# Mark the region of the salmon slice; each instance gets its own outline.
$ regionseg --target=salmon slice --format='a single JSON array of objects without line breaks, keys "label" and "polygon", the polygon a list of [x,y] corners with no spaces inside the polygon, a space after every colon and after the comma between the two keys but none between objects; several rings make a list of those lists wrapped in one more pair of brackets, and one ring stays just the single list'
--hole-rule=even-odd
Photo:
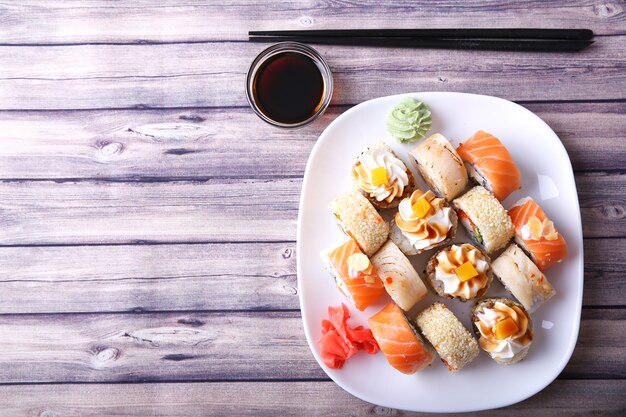
[{"label": "salmon slice", "polygon": [[406,374],[413,374],[423,369],[431,364],[434,358],[434,351],[427,345],[409,322],[401,309],[395,303],[389,303],[386,307],[368,320],[371,331],[379,346],[390,365],[400,372]]},{"label": "salmon slice", "polygon": [[486,188],[493,193],[498,200],[502,201],[515,190],[521,188],[521,173],[507,149],[504,146],[495,136],[483,131],[478,131],[465,142],[460,144],[457,149],[458,153],[465,162],[472,177],[476,179],[478,183]]},{"label": "salmon slice", "polygon": [[530,217],[535,216],[542,222],[548,217],[539,205],[529,197],[519,201],[508,211],[515,228],[516,234],[516,240],[529,254],[533,261],[541,271],[544,271],[554,264],[562,261],[567,255],[567,247],[566,242],[562,235],[557,231],[558,235],[555,240],[548,240],[543,236],[538,240],[531,239],[527,240],[523,239],[522,234],[522,228],[527,224]]},{"label": "salmon slice", "polygon": [[356,308],[362,311],[374,302],[386,292],[384,285],[374,270],[369,275],[359,272],[354,276],[350,276],[348,262],[348,258],[353,254],[362,252],[354,240],[350,239],[343,244],[329,252],[328,257],[337,279],[338,286],[348,299],[352,301]]}]

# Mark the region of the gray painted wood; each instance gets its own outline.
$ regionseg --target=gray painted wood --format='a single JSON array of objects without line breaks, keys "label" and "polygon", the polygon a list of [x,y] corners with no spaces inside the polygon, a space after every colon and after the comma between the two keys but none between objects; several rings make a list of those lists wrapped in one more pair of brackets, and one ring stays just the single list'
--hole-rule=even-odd
[{"label": "gray painted wood", "polygon": [[0,313],[87,312],[189,310],[298,309],[295,257],[295,243],[164,245],[27,247],[0,248],[0,257],[3,261],[0,271]]},{"label": "gray painted wood", "polygon": [[[186,417],[235,415],[240,416],[289,416],[300,417],[304,415],[321,417],[340,416],[350,417],[373,416],[405,417],[414,416],[441,416],[441,414],[410,413],[369,404],[352,396],[330,381],[310,381],[306,382],[275,382],[271,383],[251,382],[132,384],[97,384],[24,386],[0,386],[0,395],[3,399],[4,410],[0,411],[0,416],[13,417],[51,416],[60,417],[81,417],[86,415],[149,416],[161,415]],[[477,413],[468,413],[463,416],[501,416],[505,411],[507,416],[518,417],[537,415],[552,417],[586,415],[623,416],[626,406],[623,395],[626,390],[626,380],[557,380],[534,397],[508,408]]]},{"label": "gray painted wood", "polygon": [[197,242],[278,241],[293,240],[295,235],[298,204],[301,179],[278,179],[274,180],[211,180],[194,182],[158,183],[74,182],[16,182],[0,183],[0,205],[3,215],[0,219],[0,244],[48,243],[52,244],[71,243],[141,243],[145,241],[172,242]]},{"label": "gray painted wood", "polygon": [[238,39],[247,39],[247,30],[278,29],[304,29],[382,27],[493,27],[494,22],[503,27],[533,27],[538,26],[552,28],[588,27],[600,34],[623,34],[625,20],[623,4],[618,1],[570,1],[547,2],[540,0],[507,2],[507,6],[496,0],[483,1],[479,0],[464,1],[462,8],[456,1],[400,1],[390,5],[373,0],[353,2],[327,0],[319,1],[276,2],[259,13],[259,1],[230,1],[226,7],[220,3],[195,0],[182,2],[171,0],[158,2],[138,1],[121,6],[104,0],[74,3],[58,0],[43,3],[31,0],[14,4],[6,3],[1,10],[0,38],[3,43],[18,44],[28,43],[119,42],[137,43],[142,41],[175,42]]},{"label": "gray painted wood", "polygon": [[[4,259],[0,273],[0,314],[35,313],[171,311],[176,310],[264,310],[299,309],[296,277],[295,242],[286,243],[167,245],[75,246],[47,247],[0,247],[0,259]],[[621,306],[626,288],[623,272],[626,268],[626,261],[622,255],[626,252],[626,239],[588,239],[584,241],[586,265],[583,306]]]},{"label": "gray painted wood", "polygon": [[[141,243],[146,241],[171,243],[192,242],[291,241],[295,238],[301,180],[297,177],[269,180],[242,180],[226,179],[172,182],[24,181],[0,182],[0,245]],[[576,175],[585,237],[625,237],[626,175],[618,172],[601,173],[580,173]]]},{"label": "gray painted wood", "polygon": [[[79,382],[168,381],[272,380],[326,378],[325,373],[313,358],[304,336],[299,312],[262,312],[247,311],[210,313],[202,312],[176,313],[22,315],[0,315],[0,332],[3,342],[3,349],[0,358],[0,382]],[[561,376],[569,378],[626,378],[626,358],[623,354],[623,347],[626,342],[626,309],[590,309],[583,312],[578,343],[572,358]],[[439,362],[432,366],[445,366]]]},{"label": "gray painted wood", "polygon": [[[248,108],[164,110],[19,112],[0,112],[0,172],[0,179],[107,178],[111,179],[236,177],[243,175],[254,178],[303,175],[307,158],[316,140],[326,126],[348,107],[330,107],[325,115],[311,126],[296,132],[277,129],[263,123]],[[626,122],[626,103],[531,103],[524,105],[544,119],[557,133],[567,149],[575,170],[595,170],[622,169],[626,160],[626,142],[622,129]]]},{"label": "gray painted wood", "polygon": [[[0,72],[0,109],[87,109],[157,107],[220,107],[247,106],[244,90],[246,71],[255,56],[268,45],[240,42],[210,42],[189,44],[130,45],[22,46],[0,46],[0,56],[5,57]],[[473,51],[379,48],[355,48],[343,46],[317,46],[334,73],[335,90],[333,104],[352,104],[380,96],[417,91],[458,91],[494,95],[513,100],[577,100],[622,99],[626,84],[624,36],[606,36],[580,53],[560,53],[482,52],[479,60]]]}]

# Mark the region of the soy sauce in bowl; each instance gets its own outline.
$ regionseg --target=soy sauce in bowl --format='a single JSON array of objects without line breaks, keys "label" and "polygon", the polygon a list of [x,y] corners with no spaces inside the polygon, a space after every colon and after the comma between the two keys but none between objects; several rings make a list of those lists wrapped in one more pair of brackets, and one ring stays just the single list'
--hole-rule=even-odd
[{"label": "soy sauce in bowl", "polygon": [[326,64],[316,51],[306,45],[290,42],[285,42],[266,49],[255,60],[251,66],[248,74],[247,91],[248,100],[256,113],[264,120],[271,124],[281,127],[298,127],[306,125],[322,114],[328,105],[332,94],[332,77]]}]

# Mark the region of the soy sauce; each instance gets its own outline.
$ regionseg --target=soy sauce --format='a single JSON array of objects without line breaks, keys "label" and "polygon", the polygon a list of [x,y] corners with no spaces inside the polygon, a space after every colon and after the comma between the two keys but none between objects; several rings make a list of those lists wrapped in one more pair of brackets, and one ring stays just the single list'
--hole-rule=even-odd
[{"label": "soy sauce", "polygon": [[269,118],[278,122],[288,124],[298,123],[306,120],[313,116],[323,102],[325,85],[321,70],[313,59],[303,54],[295,52],[283,52],[270,57],[259,69],[256,74],[253,91],[260,110]]}]

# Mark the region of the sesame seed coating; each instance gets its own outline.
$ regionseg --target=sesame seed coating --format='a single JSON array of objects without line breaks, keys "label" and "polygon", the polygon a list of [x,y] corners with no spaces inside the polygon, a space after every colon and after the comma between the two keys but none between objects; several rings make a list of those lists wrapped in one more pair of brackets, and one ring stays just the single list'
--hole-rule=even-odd
[{"label": "sesame seed coating", "polygon": [[464,212],[478,228],[483,239],[483,246],[489,254],[504,247],[511,239],[514,236],[515,230],[511,220],[504,208],[491,192],[480,186],[476,186],[462,196],[452,201],[455,208]]},{"label": "sesame seed coating", "polygon": [[434,347],[443,361],[451,371],[458,371],[473,360],[479,354],[478,344],[474,338],[470,333],[449,309],[442,303],[436,302],[418,315],[416,321],[423,334]]},{"label": "sesame seed coating", "polygon": [[335,215],[346,234],[354,239],[362,250],[368,257],[373,255],[387,240],[389,233],[389,226],[372,205],[358,190],[354,189],[338,196],[329,203],[329,208]]}]

